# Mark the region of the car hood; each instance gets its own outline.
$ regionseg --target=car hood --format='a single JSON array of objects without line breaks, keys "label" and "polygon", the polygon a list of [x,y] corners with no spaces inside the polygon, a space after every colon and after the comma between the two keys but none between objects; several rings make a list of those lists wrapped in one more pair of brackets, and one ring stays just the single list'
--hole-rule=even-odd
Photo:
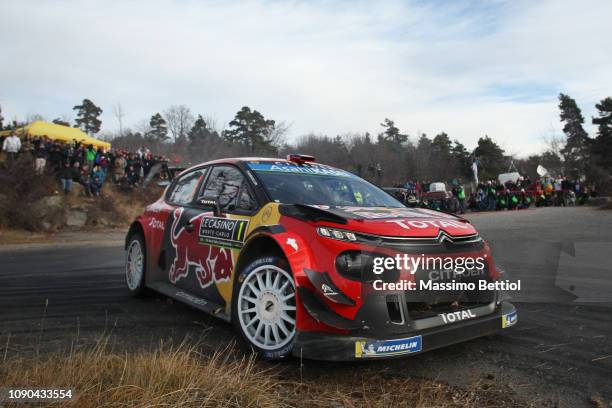
[{"label": "car hood", "polygon": [[383,236],[406,237],[436,237],[442,231],[451,236],[459,236],[472,235],[478,233],[475,229],[467,220],[453,215],[426,209],[379,207],[317,206],[309,206],[328,213],[346,221],[341,228],[358,232]]}]

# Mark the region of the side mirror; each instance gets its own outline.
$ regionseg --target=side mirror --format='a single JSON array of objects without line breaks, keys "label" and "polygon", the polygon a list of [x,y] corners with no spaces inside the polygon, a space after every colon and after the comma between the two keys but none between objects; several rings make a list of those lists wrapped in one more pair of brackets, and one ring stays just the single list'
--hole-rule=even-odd
[{"label": "side mirror", "polygon": [[211,200],[207,199],[203,199],[199,200],[199,203],[205,207],[213,209],[213,213],[215,217],[219,217],[221,214],[221,210],[220,205],[218,199]]}]

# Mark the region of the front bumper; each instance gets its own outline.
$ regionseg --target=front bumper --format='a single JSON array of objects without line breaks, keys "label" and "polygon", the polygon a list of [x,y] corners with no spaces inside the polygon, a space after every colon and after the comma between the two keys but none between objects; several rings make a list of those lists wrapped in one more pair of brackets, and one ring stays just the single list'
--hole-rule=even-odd
[{"label": "front bumper", "polygon": [[342,361],[382,358],[402,357],[435,349],[496,333],[501,329],[513,326],[518,320],[516,308],[510,303],[503,300],[493,313],[473,319],[422,330],[408,331],[400,335],[386,336],[380,338],[298,331],[293,349],[293,354],[298,357],[317,360]]}]

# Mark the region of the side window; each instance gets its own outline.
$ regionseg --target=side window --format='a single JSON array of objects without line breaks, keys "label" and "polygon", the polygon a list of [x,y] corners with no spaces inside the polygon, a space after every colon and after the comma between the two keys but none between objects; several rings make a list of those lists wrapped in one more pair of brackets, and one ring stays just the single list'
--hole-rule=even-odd
[{"label": "side window", "polygon": [[255,201],[242,174],[237,168],[230,166],[215,166],[212,171],[205,188],[199,199],[208,200],[213,200],[218,199],[221,210],[233,210],[237,209],[250,210],[254,209],[256,205]]},{"label": "side window", "polygon": [[199,183],[205,176],[207,169],[199,169],[182,176],[173,187],[168,196],[168,201],[174,204],[181,205],[186,205],[192,202],[194,197],[195,191]]}]

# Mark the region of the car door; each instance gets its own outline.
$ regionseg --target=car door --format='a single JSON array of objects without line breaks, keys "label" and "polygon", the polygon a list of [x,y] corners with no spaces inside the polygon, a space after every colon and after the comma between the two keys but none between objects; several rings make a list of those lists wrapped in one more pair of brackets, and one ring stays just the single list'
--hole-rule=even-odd
[{"label": "car door", "polygon": [[[196,294],[220,306],[225,306],[231,299],[231,279],[236,259],[245,239],[251,216],[258,210],[258,205],[252,190],[243,174],[237,167],[230,165],[216,165],[211,170],[206,182],[201,188],[195,204],[202,212],[202,217],[197,219],[198,243],[193,250],[196,258],[200,260],[203,268],[196,270],[199,286],[194,289]],[[211,202],[218,205],[219,212],[215,214],[209,210]]]}]

